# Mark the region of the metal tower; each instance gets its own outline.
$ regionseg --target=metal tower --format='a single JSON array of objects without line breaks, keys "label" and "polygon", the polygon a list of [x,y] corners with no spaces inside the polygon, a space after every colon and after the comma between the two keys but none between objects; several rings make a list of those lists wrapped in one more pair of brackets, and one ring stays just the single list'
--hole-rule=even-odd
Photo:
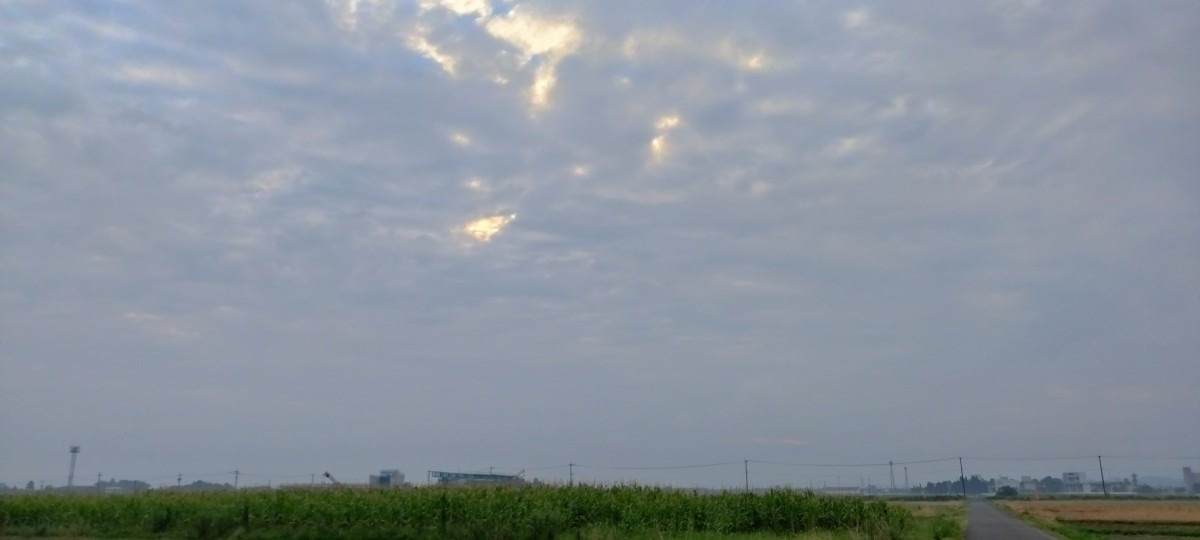
[{"label": "metal tower", "polygon": [[67,486],[68,488],[73,487],[73,480],[75,471],[76,461],[78,455],[80,450],[80,446],[76,445],[71,445],[70,450],[71,458]]}]

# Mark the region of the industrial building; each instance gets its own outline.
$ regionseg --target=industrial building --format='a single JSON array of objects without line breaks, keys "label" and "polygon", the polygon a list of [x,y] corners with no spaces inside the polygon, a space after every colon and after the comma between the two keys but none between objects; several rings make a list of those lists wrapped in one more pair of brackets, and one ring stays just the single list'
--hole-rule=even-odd
[{"label": "industrial building", "polygon": [[1190,467],[1185,467],[1182,469],[1183,473],[1184,490],[1190,494],[1200,494],[1200,473],[1195,472],[1194,473]]},{"label": "industrial building", "polygon": [[439,485],[507,485],[520,484],[524,483],[524,479],[518,475],[485,474],[479,473],[462,473],[438,471],[429,471],[429,475],[431,479],[435,479]]},{"label": "industrial building", "polygon": [[1086,473],[1082,472],[1064,472],[1062,478],[1064,485],[1064,491],[1067,493],[1092,493],[1092,486],[1087,480]]},{"label": "industrial building", "polygon": [[399,470],[393,469],[381,470],[378,475],[370,475],[368,484],[373,487],[403,487],[405,478],[403,473]]}]

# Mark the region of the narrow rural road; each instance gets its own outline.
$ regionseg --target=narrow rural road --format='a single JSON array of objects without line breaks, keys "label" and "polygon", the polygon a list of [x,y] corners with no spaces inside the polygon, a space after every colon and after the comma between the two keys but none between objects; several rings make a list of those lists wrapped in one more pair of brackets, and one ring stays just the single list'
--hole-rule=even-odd
[{"label": "narrow rural road", "polygon": [[966,540],[1053,540],[1053,537],[1007,514],[984,501],[974,500],[969,504],[967,529],[965,536]]}]

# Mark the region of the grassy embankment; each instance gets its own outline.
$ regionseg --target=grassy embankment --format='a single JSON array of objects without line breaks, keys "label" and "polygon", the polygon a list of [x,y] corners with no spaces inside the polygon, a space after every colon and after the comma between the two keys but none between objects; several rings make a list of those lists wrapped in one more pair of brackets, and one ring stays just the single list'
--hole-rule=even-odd
[{"label": "grassy embankment", "polygon": [[1101,500],[1011,500],[997,501],[998,505],[1028,522],[1072,540],[1096,540],[1114,538],[1136,537],[1144,539],[1157,538],[1200,538],[1200,500],[1111,499]]},{"label": "grassy embankment", "polygon": [[153,492],[125,495],[24,495],[0,498],[0,536],[40,536],[114,538],[545,538],[678,538],[701,539],[736,538],[872,539],[877,538],[934,538],[928,531],[938,517],[917,518],[904,506],[848,497],[831,497],[781,490],[757,494],[740,493],[700,494],[677,490],[631,486],[615,487],[550,487],[376,490],[362,489],[281,490],[195,493]]},{"label": "grassy embankment", "polygon": [[967,520],[967,505],[961,500],[952,500],[926,501],[918,500],[893,502],[892,504],[909,510],[915,516],[915,529],[914,538],[938,540],[960,539],[964,536]]}]

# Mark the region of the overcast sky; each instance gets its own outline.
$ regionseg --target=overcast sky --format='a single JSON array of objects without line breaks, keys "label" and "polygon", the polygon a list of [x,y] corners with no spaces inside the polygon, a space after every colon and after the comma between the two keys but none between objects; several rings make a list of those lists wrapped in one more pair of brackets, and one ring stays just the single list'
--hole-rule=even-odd
[{"label": "overcast sky", "polygon": [[[744,459],[796,463],[873,463],[961,456],[1196,456],[1200,442],[1200,3],[1186,0],[991,0],[974,2],[390,0],[139,2],[16,2],[0,2],[0,482],[66,484],[69,444],[82,445],[76,483],[103,477],[231,481],[234,468],[256,481],[300,481],[327,470],[349,482],[390,467],[423,481],[427,470],[499,471],[580,463],[576,478],[663,480],[688,485],[741,485]],[[754,465],[755,483],[822,481],[819,473]],[[594,466],[672,466],[726,462],[722,467],[660,471],[606,470]],[[957,462],[923,469],[931,479],[957,477]],[[565,479],[564,466],[526,475]],[[838,473],[837,483],[858,484],[858,472]],[[1153,462],[1173,478],[1181,462]],[[1023,464],[985,469],[1020,475]]]}]

